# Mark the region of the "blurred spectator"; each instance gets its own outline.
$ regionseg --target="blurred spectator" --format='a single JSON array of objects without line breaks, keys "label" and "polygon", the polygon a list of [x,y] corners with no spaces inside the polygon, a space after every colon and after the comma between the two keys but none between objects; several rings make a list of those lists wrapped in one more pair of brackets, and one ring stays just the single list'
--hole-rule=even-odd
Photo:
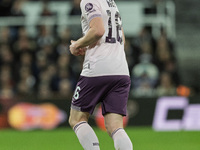
[{"label": "blurred spectator", "polygon": [[1,44],[3,45],[0,45],[0,66],[2,64],[6,64],[12,66],[13,68],[14,62],[15,64],[13,54],[9,46],[5,44]]},{"label": "blurred spectator", "polygon": [[50,75],[48,69],[46,69],[42,71],[39,73],[39,82],[37,90],[38,89],[37,91],[39,98],[44,99],[52,98],[53,94],[52,95],[52,91],[50,87],[51,79],[52,78],[51,73]]},{"label": "blurred spectator", "polygon": [[163,70],[166,62],[170,61],[171,57],[172,57],[169,50],[167,49],[162,48],[158,46],[157,53],[156,54],[158,63],[157,61],[157,64],[158,66],[161,71]]},{"label": "blurred spectator", "polygon": [[46,69],[42,71],[41,71],[39,75],[40,84],[50,84],[51,80],[51,73],[50,75],[47,69]]},{"label": "blurred spectator", "polygon": [[12,72],[11,68],[7,65],[5,65],[1,67],[0,72],[0,98],[5,98],[5,99],[9,98],[9,99],[14,97],[14,89],[15,83],[12,77]]},{"label": "blurred spectator", "polygon": [[157,41],[157,46],[155,58],[155,62],[161,72],[164,71],[166,71],[170,73],[175,85],[178,85],[180,81],[179,80],[179,76],[177,70],[177,66],[174,52],[174,48],[172,42],[168,40],[167,36],[164,29],[162,27],[161,29],[161,34]]},{"label": "blurred spectator", "polygon": [[71,38],[71,32],[69,28],[65,28],[67,29],[64,29],[64,31],[60,33],[58,38],[59,38],[56,48],[56,52],[58,55],[67,54],[69,55],[70,53],[69,49],[66,49],[69,47]]},{"label": "blurred spectator", "polygon": [[42,46],[49,45],[54,46],[55,42],[54,36],[52,34],[52,30],[50,26],[48,26],[42,25],[44,26],[40,26],[39,29],[39,34],[37,39],[37,43],[39,47],[44,47]]},{"label": "blurred spectator", "polygon": [[53,64],[48,64],[47,69],[48,73],[51,77],[52,78],[56,75],[57,71],[57,69],[56,64],[51,63]]},{"label": "blurred spectator", "polygon": [[0,83],[1,89],[6,88],[8,88],[13,89],[14,85],[14,82],[12,78],[12,70],[9,65],[4,65],[3,67],[2,65],[0,72],[1,70],[0,75]]},{"label": "blurred spectator", "polygon": [[38,92],[37,91],[38,95],[38,98],[42,100],[54,98],[52,96],[52,93],[50,89],[48,84],[42,83],[39,85]]},{"label": "blurred spectator", "polygon": [[135,39],[134,37],[133,44],[134,54],[135,62],[138,63],[139,63],[139,56],[144,53],[148,53],[151,54],[153,61],[154,61],[155,52],[156,42],[151,33],[151,27],[147,26],[146,26],[144,27],[143,27],[139,34]]},{"label": "blurred spectator", "polygon": [[8,44],[9,45],[12,41],[10,29],[9,27],[0,27],[0,44]]},{"label": "blurred spectator", "polygon": [[52,82],[52,86],[53,90],[58,91],[59,89],[59,84],[61,81],[62,80],[68,79],[67,80],[71,79],[71,72],[69,63],[70,59],[69,55],[63,54],[65,55],[61,55],[58,57],[57,64],[58,73],[54,76]]},{"label": "blurred spectator", "polygon": [[33,59],[31,53],[27,52],[23,52],[25,53],[21,53],[20,58],[20,66],[23,67],[27,67],[31,68],[33,62],[32,59]]},{"label": "blurred spectator", "polygon": [[14,46],[13,48],[15,52],[16,53],[18,54],[22,52],[27,51],[31,52],[35,51],[36,45],[36,44],[28,35],[25,28],[23,27],[22,27],[18,29],[18,35],[16,41],[14,42]]},{"label": "blurred spectator", "polygon": [[180,80],[178,72],[177,64],[176,64],[175,60],[170,60],[166,62],[164,68],[165,71],[170,73],[171,75],[172,80],[176,86],[180,84]]},{"label": "blurred spectator", "polygon": [[29,36],[25,27],[20,27],[18,30],[18,38],[26,38],[31,39]]},{"label": "blurred spectator", "polygon": [[36,54],[35,68],[33,69],[33,73],[38,80],[39,78],[39,76],[40,72],[46,69],[48,65],[48,62],[47,57],[43,51],[38,51]]},{"label": "blurred spectator", "polygon": [[75,16],[76,15],[81,16],[81,12],[80,5],[81,0],[73,0],[72,7],[69,13],[70,16]]},{"label": "blurred spectator", "polygon": [[53,16],[54,14],[49,10],[48,5],[48,1],[43,1],[43,5],[42,3],[43,7],[42,11],[40,15],[43,16]]},{"label": "blurred spectator", "polygon": [[22,5],[24,1],[25,0],[17,0],[15,1],[14,1],[11,11],[11,15],[14,16],[25,16],[23,12],[22,11]]},{"label": "blurred spectator", "polygon": [[27,66],[22,66],[19,71],[19,81],[17,86],[19,94],[22,95],[28,95],[33,94],[34,90],[34,87],[36,83],[36,79],[35,78],[32,74],[31,69]]},{"label": "blurred spectator", "polygon": [[45,45],[45,47],[44,45],[42,49],[41,49],[45,54],[47,58],[49,61],[49,62],[53,62],[51,61],[55,62],[56,61],[56,57],[54,49],[55,48],[51,45]]},{"label": "blurred spectator", "polygon": [[69,55],[63,55],[65,54],[61,55],[58,57],[57,65],[59,66],[57,66],[60,70],[63,69],[67,69],[69,67],[69,63],[70,59]]},{"label": "blurred spectator", "polygon": [[176,94],[176,88],[172,80],[171,75],[167,72],[162,72],[160,78],[160,82],[157,88],[157,96],[175,96]]},{"label": "blurred spectator", "polygon": [[70,98],[72,95],[72,89],[70,80],[66,79],[64,79],[60,81],[59,84],[59,95],[66,98]]},{"label": "blurred spectator", "polygon": [[155,65],[151,63],[151,58],[152,58],[150,54],[144,54],[140,56],[140,60],[141,62],[139,64],[135,65],[132,71],[132,82],[133,88],[132,92],[133,96],[140,97],[150,97],[155,96],[154,90],[156,83],[157,85],[158,76],[159,78],[159,73],[158,69]]},{"label": "blurred spectator", "polygon": [[156,62],[158,66],[161,71],[165,68],[165,64],[169,61],[174,60],[173,47],[173,46],[170,41],[169,41],[165,32],[164,29],[161,28],[161,32],[160,36],[157,41],[156,55]]}]

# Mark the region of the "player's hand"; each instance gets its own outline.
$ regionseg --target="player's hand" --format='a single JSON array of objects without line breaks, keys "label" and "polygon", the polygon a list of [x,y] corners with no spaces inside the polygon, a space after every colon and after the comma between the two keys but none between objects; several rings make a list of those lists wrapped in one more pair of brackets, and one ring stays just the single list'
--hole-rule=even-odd
[{"label": "player's hand", "polygon": [[88,48],[79,48],[79,53],[77,54],[84,56],[87,49]]},{"label": "player's hand", "polygon": [[76,46],[76,41],[71,40],[70,50],[71,54],[72,54],[76,56],[85,55],[85,51],[88,49],[84,48],[81,48],[77,49]]},{"label": "player's hand", "polygon": [[70,48],[71,55],[72,54],[76,56],[78,56],[78,50],[76,49],[75,42],[77,41],[72,41],[71,39],[71,44],[69,48]]}]

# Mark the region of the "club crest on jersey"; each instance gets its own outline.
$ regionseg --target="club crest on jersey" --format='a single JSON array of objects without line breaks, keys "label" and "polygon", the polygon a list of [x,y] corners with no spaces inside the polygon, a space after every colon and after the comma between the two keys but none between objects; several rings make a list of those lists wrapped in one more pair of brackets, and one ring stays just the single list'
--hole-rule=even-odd
[{"label": "club crest on jersey", "polygon": [[85,5],[85,9],[87,13],[88,12],[92,10],[93,8],[93,4],[92,3],[88,3]]}]

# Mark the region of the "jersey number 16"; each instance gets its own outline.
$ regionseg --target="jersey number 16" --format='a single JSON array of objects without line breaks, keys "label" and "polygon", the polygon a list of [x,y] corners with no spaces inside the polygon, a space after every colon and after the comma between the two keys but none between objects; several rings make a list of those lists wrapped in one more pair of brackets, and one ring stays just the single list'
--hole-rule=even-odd
[{"label": "jersey number 16", "polygon": [[119,12],[116,12],[115,15],[115,19],[116,33],[116,37],[112,37],[112,28],[113,28],[112,24],[112,20],[111,16],[112,18],[111,14],[112,15],[110,10],[107,10],[107,14],[109,18],[108,21],[108,35],[106,37],[106,42],[109,43],[116,43],[117,40],[121,45],[122,43],[122,38],[119,33],[123,31],[121,31],[122,27],[120,26],[122,26],[119,22],[119,18],[121,22],[121,18]]}]

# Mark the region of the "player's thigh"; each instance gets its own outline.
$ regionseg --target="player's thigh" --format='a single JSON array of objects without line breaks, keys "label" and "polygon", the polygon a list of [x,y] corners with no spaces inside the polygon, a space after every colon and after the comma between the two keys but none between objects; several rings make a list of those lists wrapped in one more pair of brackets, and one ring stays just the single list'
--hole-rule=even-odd
[{"label": "player's thigh", "polygon": [[88,122],[88,121],[90,114],[87,112],[83,112],[73,109],[71,109],[70,112],[69,123],[71,127],[73,127],[78,123],[82,121],[84,121]]},{"label": "player's thigh", "polygon": [[119,114],[113,113],[108,113],[104,115],[105,125],[106,128],[109,135],[110,135],[110,137],[113,132],[114,131],[119,128],[123,128],[123,116]]},{"label": "player's thigh", "polygon": [[103,100],[102,103],[102,114],[104,115],[108,113],[112,113],[124,115],[125,116],[126,114],[127,104],[129,92],[130,86],[130,77],[128,76],[115,76],[115,79],[113,76],[113,80],[115,80],[115,83],[113,87],[111,88],[109,92]]}]

